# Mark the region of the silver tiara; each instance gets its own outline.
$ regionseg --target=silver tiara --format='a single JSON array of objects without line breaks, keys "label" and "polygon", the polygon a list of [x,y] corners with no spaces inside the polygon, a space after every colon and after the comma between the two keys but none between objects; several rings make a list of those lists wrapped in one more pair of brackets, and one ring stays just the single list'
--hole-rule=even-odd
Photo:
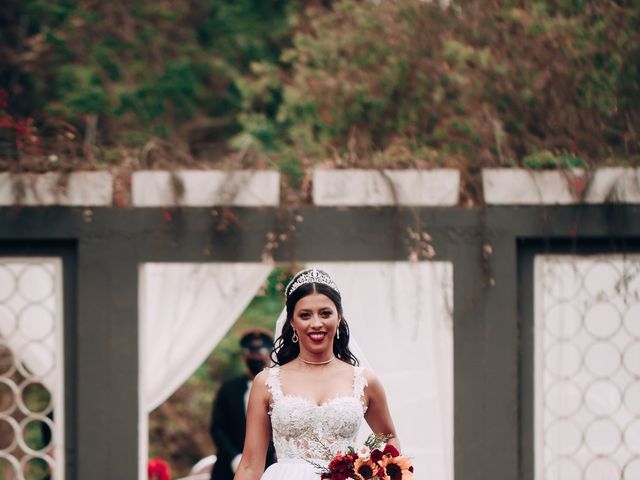
[{"label": "silver tiara", "polygon": [[334,290],[339,293],[339,290],[337,286],[330,276],[324,272],[315,268],[311,268],[300,273],[290,282],[285,291],[288,298],[296,289],[305,284],[312,283],[318,283],[327,285]]}]

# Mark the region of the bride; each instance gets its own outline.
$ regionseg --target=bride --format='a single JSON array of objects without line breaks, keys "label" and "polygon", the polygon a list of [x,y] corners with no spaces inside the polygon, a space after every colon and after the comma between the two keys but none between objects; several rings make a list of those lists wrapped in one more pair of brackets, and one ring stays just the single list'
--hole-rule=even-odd
[{"label": "bride", "polygon": [[[349,329],[343,314],[339,290],[328,274],[315,268],[297,273],[285,290],[286,306],[286,321],[274,348],[275,366],[264,370],[256,376],[251,389],[248,403],[246,437],[242,457],[234,480],[318,480],[320,476],[313,464],[326,465],[338,451],[345,452],[348,446],[356,447],[355,442],[363,417],[374,432],[388,436],[388,443],[400,450],[400,446],[388,408],[383,386],[372,372],[359,366],[349,346]],[[266,452],[272,433],[278,460],[263,473]]]}]

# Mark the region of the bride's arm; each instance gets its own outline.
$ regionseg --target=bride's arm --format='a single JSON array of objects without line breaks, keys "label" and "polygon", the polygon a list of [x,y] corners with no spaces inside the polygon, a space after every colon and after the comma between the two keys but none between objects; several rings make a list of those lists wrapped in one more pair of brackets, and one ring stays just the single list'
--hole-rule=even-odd
[{"label": "bride's arm", "polygon": [[265,383],[267,370],[264,370],[255,377],[250,391],[247,410],[245,442],[241,459],[238,469],[233,480],[258,480],[264,471],[266,455],[271,433],[270,419],[268,413],[270,395]]},{"label": "bride's arm", "polygon": [[365,418],[368,424],[374,433],[383,434],[389,437],[388,444],[392,445],[399,451],[401,451],[400,442],[397,436],[389,410],[385,392],[381,383],[375,375],[370,371],[366,369],[365,374],[368,384],[366,389],[365,400],[367,403],[367,410],[365,414]]}]

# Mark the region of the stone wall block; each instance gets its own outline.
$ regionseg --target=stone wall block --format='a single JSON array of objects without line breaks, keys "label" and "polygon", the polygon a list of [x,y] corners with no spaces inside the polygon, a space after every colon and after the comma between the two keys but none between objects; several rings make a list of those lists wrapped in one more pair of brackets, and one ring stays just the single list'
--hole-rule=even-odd
[{"label": "stone wall block", "polygon": [[636,204],[640,203],[640,168],[607,167],[598,169],[586,188],[585,197],[585,203],[623,203]]},{"label": "stone wall block", "polygon": [[159,207],[174,206],[193,207],[226,206],[258,207],[265,206],[278,206],[280,193],[280,176],[278,172],[270,171],[250,171],[246,170],[230,171],[209,170],[209,171],[184,170],[173,173],[166,171],[142,171],[134,172],[132,178],[132,204],[138,207]]},{"label": "stone wall block", "polygon": [[45,206],[53,205],[70,206],[112,206],[113,180],[111,173],[104,171],[91,171],[83,172],[79,171],[68,174],[57,172],[49,172],[41,174],[29,173],[21,173],[15,174],[6,172],[0,173],[0,205]]},{"label": "stone wall block", "polygon": [[459,171],[454,169],[412,170],[359,170],[355,169],[337,170],[316,169],[313,174],[313,204],[321,206],[453,206],[458,204],[460,176]]},{"label": "stone wall block", "polygon": [[640,169],[615,167],[613,168],[603,168],[590,172],[583,169],[533,171],[524,169],[483,169],[482,178],[485,202],[489,205],[565,205],[583,203],[640,203]]}]

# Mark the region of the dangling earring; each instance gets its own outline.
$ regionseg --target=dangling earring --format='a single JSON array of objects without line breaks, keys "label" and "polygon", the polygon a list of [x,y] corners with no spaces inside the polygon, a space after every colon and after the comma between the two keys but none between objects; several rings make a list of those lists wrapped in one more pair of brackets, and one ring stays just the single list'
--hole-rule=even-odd
[{"label": "dangling earring", "polygon": [[340,334],[339,325],[338,323],[337,333],[336,334],[336,338],[338,339],[340,338]]},{"label": "dangling earring", "polygon": [[294,332],[292,336],[292,342],[294,343],[298,343],[299,339],[298,335],[297,337],[297,333],[294,329]]}]

